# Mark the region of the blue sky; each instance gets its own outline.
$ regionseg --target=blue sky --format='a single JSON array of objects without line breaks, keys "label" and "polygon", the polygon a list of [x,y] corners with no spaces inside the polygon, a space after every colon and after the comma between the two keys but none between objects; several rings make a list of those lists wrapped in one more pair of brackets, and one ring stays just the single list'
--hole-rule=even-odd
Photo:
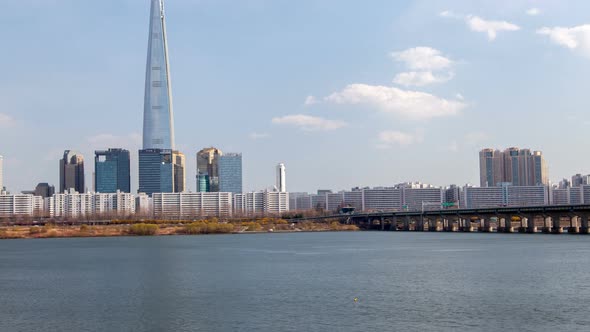
[{"label": "blue sky", "polygon": [[[285,162],[289,191],[313,191],[319,188],[346,189],[355,186],[391,185],[406,181],[421,181],[437,185],[478,183],[478,151],[484,147],[504,148],[515,145],[544,151],[553,182],[576,173],[590,173],[590,157],[585,153],[590,125],[587,87],[590,72],[590,3],[586,1],[458,1],[222,0],[167,0],[166,7],[177,148],[187,155],[187,188],[195,189],[195,152],[211,144],[227,152],[243,152],[245,190],[261,189],[273,185],[275,164]],[[5,158],[5,185],[14,192],[33,188],[38,181],[58,184],[58,161],[66,148],[82,151],[86,158],[87,183],[92,184],[93,150],[119,146],[132,150],[132,188],[137,188],[136,150],[140,147],[149,7],[149,0],[19,0],[3,4],[0,27],[4,47],[0,53],[4,79],[0,81],[0,152]]]}]

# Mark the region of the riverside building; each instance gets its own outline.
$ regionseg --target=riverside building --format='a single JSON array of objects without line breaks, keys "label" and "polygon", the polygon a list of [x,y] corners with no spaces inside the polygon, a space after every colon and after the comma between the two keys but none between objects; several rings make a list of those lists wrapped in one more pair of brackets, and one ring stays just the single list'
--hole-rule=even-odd
[{"label": "riverside building", "polygon": [[242,154],[238,153],[227,153],[219,157],[219,190],[222,192],[230,192],[235,194],[242,193]]},{"label": "riverside building", "polygon": [[84,158],[80,153],[69,150],[65,150],[63,157],[60,161],[60,192],[62,193],[71,189],[80,192],[84,192],[85,190]]},{"label": "riverside building", "polygon": [[521,149],[513,147],[502,151],[490,149],[484,149],[479,153],[480,165],[480,186],[485,187],[500,186],[504,183],[509,183],[515,186],[542,186],[548,184],[548,174],[546,162],[541,152],[528,149]]},{"label": "riverside building", "polygon": [[185,188],[185,158],[183,153],[174,150],[166,149],[144,149],[139,151],[139,192],[147,194],[151,196],[154,193],[160,193],[183,192]]},{"label": "riverside building", "polygon": [[95,151],[95,191],[102,193],[114,193],[118,191],[127,193],[131,192],[130,183],[130,154],[128,150],[120,149],[109,149],[105,151]]}]

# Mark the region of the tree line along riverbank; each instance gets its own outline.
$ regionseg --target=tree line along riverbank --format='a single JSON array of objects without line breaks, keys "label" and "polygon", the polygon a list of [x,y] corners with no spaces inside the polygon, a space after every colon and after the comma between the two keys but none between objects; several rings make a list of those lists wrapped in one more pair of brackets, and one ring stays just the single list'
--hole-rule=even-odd
[{"label": "tree line along riverbank", "polygon": [[221,221],[216,218],[194,221],[172,220],[114,220],[108,225],[75,225],[55,224],[49,223],[42,226],[0,226],[0,239],[56,238],[79,237],[103,237],[126,236],[157,236],[180,235],[221,234],[268,232],[333,231],[357,231],[358,227],[354,225],[344,225],[336,221],[328,222],[305,222],[294,224],[283,219],[267,218],[233,221]]}]

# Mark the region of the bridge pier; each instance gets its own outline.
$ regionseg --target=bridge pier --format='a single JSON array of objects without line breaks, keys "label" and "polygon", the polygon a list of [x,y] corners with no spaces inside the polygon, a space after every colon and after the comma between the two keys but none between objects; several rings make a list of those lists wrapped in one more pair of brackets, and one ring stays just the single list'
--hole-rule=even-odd
[{"label": "bridge pier", "polygon": [[403,229],[405,231],[410,231],[410,218],[411,217],[407,216],[404,218],[404,222]]},{"label": "bridge pier", "polygon": [[393,216],[390,224],[389,230],[392,231],[397,231],[397,216]]},{"label": "bridge pier", "polygon": [[546,234],[550,234],[552,231],[552,217],[548,216],[544,216],[542,232]]},{"label": "bridge pier", "polygon": [[466,232],[473,232],[474,230],[474,228],[472,224],[471,219],[462,219],[462,224],[461,231]]},{"label": "bridge pier", "polygon": [[431,232],[437,232],[439,231],[438,220],[436,217],[433,217],[428,219],[428,230]]},{"label": "bridge pier", "polygon": [[588,217],[587,215],[582,215],[581,217],[580,215],[581,223],[580,233],[585,234],[590,234],[590,230],[589,226]]},{"label": "bridge pier", "polygon": [[577,216],[570,216],[570,226],[568,229],[568,233],[575,234],[579,234],[580,232],[579,221],[579,217]]},{"label": "bridge pier", "polygon": [[491,219],[489,218],[484,218],[483,220],[482,218],[483,226],[480,230],[481,232],[490,233],[492,232]]},{"label": "bridge pier", "polygon": [[563,228],[561,225],[561,217],[559,216],[552,216],[552,231],[550,231],[554,234],[562,234],[563,232]]},{"label": "bridge pier", "polygon": [[531,234],[537,233],[538,230],[535,223],[535,216],[530,216],[530,218],[527,218],[527,225],[526,232],[529,233],[533,233]]}]

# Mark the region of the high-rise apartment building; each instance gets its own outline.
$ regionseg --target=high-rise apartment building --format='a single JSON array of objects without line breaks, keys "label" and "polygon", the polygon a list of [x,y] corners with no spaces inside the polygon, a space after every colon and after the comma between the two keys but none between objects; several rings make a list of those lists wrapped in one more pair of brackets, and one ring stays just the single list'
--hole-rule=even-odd
[{"label": "high-rise apartment building", "polygon": [[118,191],[127,193],[131,193],[130,182],[130,154],[128,150],[120,149],[109,149],[105,151],[95,151],[95,191],[101,193],[115,193]]},{"label": "high-rise apartment building", "polygon": [[3,178],[3,157],[4,156],[0,155],[0,193],[2,192],[4,187]]},{"label": "high-rise apartment building", "polygon": [[150,22],[146,70],[144,105],[143,140],[143,149],[174,149],[174,134],[173,109],[167,40],[166,36],[165,17],[163,0],[151,0]]},{"label": "high-rise apartment building", "polygon": [[279,192],[286,192],[286,169],[284,164],[283,163],[279,163],[276,168],[276,187]]},{"label": "high-rise apartment building", "polygon": [[177,151],[168,149],[144,149],[139,151],[139,192],[147,194],[151,196],[154,193],[159,193],[182,192],[185,188],[185,156],[181,153]]},{"label": "high-rise apartment building", "polygon": [[201,192],[205,190],[209,192],[220,192],[219,183],[219,162],[220,158],[223,154],[222,151],[214,147],[213,147],[203,149],[197,153],[196,157],[197,167],[197,190]]},{"label": "high-rise apartment building", "polygon": [[512,147],[502,151],[490,149],[485,149],[480,152],[480,183],[481,187],[485,187],[498,186],[504,183],[508,183],[517,186],[535,186],[546,185],[548,182],[547,166],[541,151],[536,151],[533,152],[529,149],[521,149]]},{"label": "high-rise apartment building", "polygon": [[65,150],[63,157],[60,161],[60,192],[62,193],[71,189],[81,193],[85,192],[84,163],[84,159],[82,155],[76,151]]},{"label": "high-rise apartment building", "polygon": [[219,191],[221,192],[242,193],[242,154],[238,153],[228,153],[219,157]]}]

